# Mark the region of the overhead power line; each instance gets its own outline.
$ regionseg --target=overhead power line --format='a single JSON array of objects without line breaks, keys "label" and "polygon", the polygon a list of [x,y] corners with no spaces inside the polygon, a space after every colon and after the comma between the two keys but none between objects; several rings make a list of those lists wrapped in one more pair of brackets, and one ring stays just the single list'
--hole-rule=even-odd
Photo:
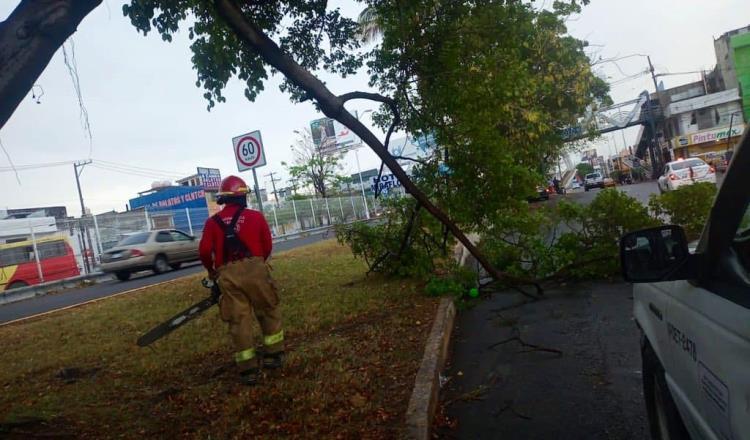
[{"label": "overhead power line", "polygon": [[11,170],[15,173],[15,176],[17,181],[20,186],[22,184],[21,183],[19,175],[17,170],[8,152],[4,146],[2,142],[2,140],[0,140],[0,147],[4,153],[10,165]]}]

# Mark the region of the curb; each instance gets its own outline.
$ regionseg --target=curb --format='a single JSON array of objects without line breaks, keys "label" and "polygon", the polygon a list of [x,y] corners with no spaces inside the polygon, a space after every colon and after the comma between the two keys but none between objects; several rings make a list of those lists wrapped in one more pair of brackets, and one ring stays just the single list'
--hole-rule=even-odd
[{"label": "curb", "polygon": [[59,308],[16,319],[0,323],[0,327],[27,321],[42,317],[59,312],[79,307],[128,294],[132,294],[153,287],[168,284],[193,275],[186,275],[186,276],[164,281],[127,290],[110,295],[93,299]]},{"label": "curb", "polygon": [[101,273],[94,273],[87,275],[80,275],[75,277],[43,283],[33,285],[16,289],[0,291],[0,305],[10,304],[16,302],[21,301],[38,296],[42,296],[59,290],[63,290],[77,286],[81,282],[92,281],[94,284],[100,281],[110,279],[112,275]]},{"label": "curb", "polygon": [[446,359],[456,313],[455,307],[451,298],[443,298],[439,304],[435,320],[427,340],[422,361],[415,380],[415,385],[407,408],[406,417],[407,430],[409,438],[420,440],[430,440],[433,417],[437,408],[438,394],[440,387],[440,374],[444,367]]}]

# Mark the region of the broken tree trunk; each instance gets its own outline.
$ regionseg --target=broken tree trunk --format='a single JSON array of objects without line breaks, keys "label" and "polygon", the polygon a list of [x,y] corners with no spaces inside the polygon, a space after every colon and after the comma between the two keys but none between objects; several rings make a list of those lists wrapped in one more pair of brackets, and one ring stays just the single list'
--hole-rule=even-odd
[{"label": "broken tree trunk", "polygon": [[[489,261],[464,234],[459,227],[414,184],[403,169],[375,135],[346,110],[343,103],[352,99],[368,99],[391,105],[392,99],[373,93],[354,92],[339,96],[335,95],[316,77],[297,63],[288,55],[241,11],[235,0],[214,0],[216,9],[236,35],[255,50],[267,63],[275,68],[314,99],[325,115],[340,122],[359,136],[380,158],[399,180],[405,189],[409,193],[431,214],[446,226],[450,231],[467,249],[493,278],[513,285],[534,284],[538,292],[542,291],[536,283],[507,274],[498,270]],[[537,297],[524,292],[528,297]]]},{"label": "broken tree trunk", "polygon": [[102,0],[22,0],[6,20],[0,23],[0,98],[0,129],[7,122],[21,101],[32,87],[60,46],[73,34],[84,17],[100,4]]}]

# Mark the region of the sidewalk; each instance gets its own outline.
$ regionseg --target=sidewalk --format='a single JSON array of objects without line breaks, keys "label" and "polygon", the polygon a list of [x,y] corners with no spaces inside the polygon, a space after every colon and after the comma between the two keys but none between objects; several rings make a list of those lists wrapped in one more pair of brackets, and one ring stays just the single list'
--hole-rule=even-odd
[{"label": "sidewalk", "polygon": [[[444,426],[437,430],[441,438],[480,439],[638,439],[648,438],[641,388],[640,348],[637,329],[632,318],[631,286],[602,282],[546,291],[547,300],[507,310],[501,310],[520,301],[519,295],[497,293],[474,308],[459,313],[454,337],[451,365],[444,374],[450,379],[441,392],[444,411],[454,427]],[[531,346],[524,346],[517,340],[506,341],[516,336]]]}]

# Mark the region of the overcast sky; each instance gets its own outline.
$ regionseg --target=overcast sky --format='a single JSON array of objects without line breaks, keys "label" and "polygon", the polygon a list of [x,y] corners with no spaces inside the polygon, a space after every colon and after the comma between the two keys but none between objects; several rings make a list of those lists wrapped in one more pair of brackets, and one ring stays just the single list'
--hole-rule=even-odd
[{"label": "overcast sky", "polygon": [[[289,148],[295,137],[294,131],[309,126],[309,121],[320,116],[310,104],[293,104],[277,89],[278,79],[273,78],[254,104],[244,98],[241,84],[235,80],[224,93],[228,101],[207,112],[202,90],[197,88],[186,33],[165,44],[155,33],[143,38],[122,15],[120,1],[107,0],[84,20],[73,38],[82,94],[93,136],[91,146],[82,126],[77,98],[60,50],[37,82],[45,91],[38,105],[29,93],[0,133],[0,139],[16,166],[90,158],[156,170],[138,176],[86,166],[81,181],[87,206],[95,213],[113,209],[124,210],[126,202],[140,191],[148,189],[153,181],[194,173],[197,166],[221,168],[222,175],[237,173],[230,138],[250,131],[261,130],[269,166],[258,170],[262,188],[271,184],[265,175],[272,170],[286,177],[280,162],[292,160]],[[750,24],[750,13],[744,0],[593,0],[583,13],[569,22],[570,34],[589,41],[601,57],[608,58],[638,53],[651,55],[658,73],[693,71],[712,68],[715,63],[713,39],[726,31]],[[60,204],[67,206],[70,214],[80,215],[80,210],[72,165],[20,172],[20,186],[12,172],[0,172],[0,209]],[[647,69],[646,59],[636,57],[600,67],[611,82]],[[611,95],[616,102],[633,99],[644,89],[654,90],[650,75],[614,85]],[[323,78],[335,93],[368,89],[366,72],[344,80],[334,77]],[[616,133],[598,143],[599,152],[607,154],[623,146],[622,134]],[[340,6],[345,15],[355,17],[363,5],[353,1],[339,0],[330,4]],[[359,151],[363,171],[380,164],[374,153],[366,148]],[[699,74],[662,77],[667,87],[699,79]],[[4,20],[18,3],[14,0],[0,0],[0,20]],[[354,153],[346,156],[346,172],[356,172]],[[376,107],[367,102],[357,102],[347,107],[361,111]],[[626,143],[632,143],[638,129],[626,131]],[[9,165],[5,156],[0,154],[0,168]],[[249,172],[242,176],[251,180]]]}]

